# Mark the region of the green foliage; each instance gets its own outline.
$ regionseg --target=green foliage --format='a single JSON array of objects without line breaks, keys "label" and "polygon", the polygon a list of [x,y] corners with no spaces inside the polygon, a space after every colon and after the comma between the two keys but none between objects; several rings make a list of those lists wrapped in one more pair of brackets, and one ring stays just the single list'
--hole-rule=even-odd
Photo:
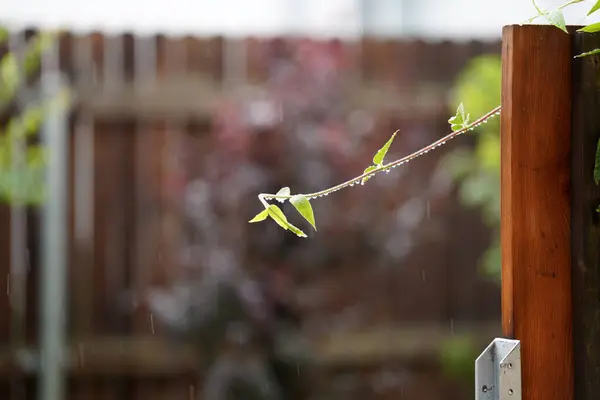
[{"label": "green foliage", "polygon": [[578,30],[578,32],[582,32],[593,33],[600,31],[600,23],[595,23],[586,26]]},{"label": "green foliage", "polygon": [[[0,129],[0,201],[29,205],[37,205],[44,201],[44,175],[47,157],[44,147],[26,143],[38,132],[48,108],[61,109],[67,107],[70,101],[68,90],[63,90],[58,96],[43,104],[31,104],[20,114],[11,118],[3,129]],[[36,36],[29,41],[24,53],[19,55],[9,52],[0,59],[0,112],[6,109],[13,101],[17,92],[31,74],[35,73],[40,65],[42,54],[55,39],[55,35],[51,33],[44,33]],[[0,43],[6,42],[9,36],[8,31],[0,26]],[[22,154],[18,159],[15,155],[19,153],[20,147]]]},{"label": "green foliage", "polygon": [[456,335],[443,341],[439,353],[440,363],[442,366],[444,374],[451,378],[461,380],[470,383],[474,383],[473,379],[475,375],[475,363],[472,361],[477,357],[479,352],[472,337],[464,335]]},{"label": "green foliage", "polygon": [[[538,6],[535,0],[531,1],[538,14],[527,21],[530,22],[539,17],[543,17],[552,25],[560,29],[568,34],[564,17],[562,10],[571,5],[584,2],[586,0],[572,0],[551,11],[544,10]],[[594,23],[586,26],[577,31],[591,33],[600,31],[600,23]],[[600,53],[600,49],[594,49],[575,56],[577,58],[586,57]],[[589,16],[600,9],[600,0],[597,0],[587,14]]]},{"label": "green foliage", "polygon": [[268,209],[266,209],[262,211],[249,221],[249,223],[254,223],[263,221],[269,217]]},{"label": "green foliage", "polygon": [[392,135],[390,139],[383,145],[381,149],[378,150],[373,159],[373,162],[375,166],[381,166],[386,155],[395,138],[397,131],[392,134]]},{"label": "green foliage", "polygon": [[361,175],[343,183],[315,193],[307,194],[297,194],[292,196],[289,187],[284,187],[275,194],[269,194],[263,193],[258,196],[265,209],[248,222],[253,223],[260,222],[270,217],[285,230],[289,230],[301,237],[307,237],[301,230],[289,223],[281,210],[277,206],[269,205],[268,200],[277,200],[281,202],[290,201],[297,210],[312,226],[316,231],[316,224],[310,199],[325,196],[335,191],[359,184],[363,184],[370,178],[376,174],[383,171],[389,172],[392,168],[404,164],[455,137],[487,122],[500,113],[500,107],[494,108],[472,123],[469,123],[470,115],[465,113],[462,103],[458,108],[456,116],[450,119],[454,131],[434,143],[411,154],[384,165],[384,159],[392,144],[397,132],[377,151],[373,158],[374,165],[367,167]]},{"label": "green foliage", "polygon": [[[475,150],[471,151],[465,148],[460,148],[450,153],[442,159],[440,167],[450,172],[458,184],[460,199],[466,206],[479,209],[486,224],[492,228],[494,233],[493,242],[480,261],[481,267],[486,274],[500,280],[500,258],[499,235],[500,213],[500,145],[499,124],[497,120],[492,120],[487,124],[476,127],[476,143]],[[501,92],[501,59],[495,55],[484,55],[472,59],[458,77],[455,86],[453,96],[456,102],[460,100],[475,112],[488,109],[500,101]],[[457,113],[462,115],[462,102]]]},{"label": "green foliage", "polygon": [[566,33],[568,33],[564,16],[562,11],[560,10],[555,10],[545,15],[550,23],[554,26],[560,29]]},{"label": "green foliage", "polygon": [[[370,166],[365,169],[363,174],[367,174],[376,170],[378,168],[375,166]],[[368,175],[362,179],[361,184],[363,184],[372,177],[372,175]]]},{"label": "green foliage", "polygon": [[465,114],[464,106],[463,103],[460,103],[457,109],[455,116],[451,117],[448,122],[451,126],[452,131],[455,132],[465,128],[469,124],[470,114]]},{"label": "green foliage", "polygon": [[599,49],[595,49],[591,51],[582,53],[574,57],[576,58],[580,58],[594,55],[599,54],[600,54],[600,47]]},{"label": "green foliage", "polygon": [[[397,132],[378,150],[373,159],[373,165],[367,167],[361,175],[339,185],[314,193],[291,196],[289,188],[283,188],[276,194],[260,194],[259,198],[265,209],[249,222],[261,222],[269,217],[286,230],[290,230],[302,237],[307,237],[303,232],[289,223],[280,209],[276,206],[269,205],[266,201],[274,199],[283,202],[289,200],[303,217],[316,229],[315,219],[310,200],[359,183],[364,184],[374,175],[405,163],[444,143],[460,134],[477,128],[478,132],[476,151],[472,154],[463,150],[459,150],[449,155],[444,162],[459,183],[461,199],[468,206],[481,208],[485,222],[494,228],[496,233],[493,246],[487,251],[483,259],[483,269],[499,279],[500,254],[499,247],[500,193],[500,157],[499,148],[500,144],[498,124],[493,122],[483,127],[482,123],[486,122],[499,113],[500,107],[493,108],[500,100],[500,85],[501,69],[499,57],[483,56],[473,61],[458,80],[456,92],[459,98],[468,103],[472,110],[479,112],[483,109],[493,109],[471,124],[463,102],[459,102],[455,115],[448,120],[452,133],[432,144],[410,155],[384,165],[383,161],[396,136]],[[550,24],[568,33],[562,9],[585,0],[572,0],[551,11],[542,9],[532,0],[537,13],[528,23],[540,17],[545,18]],[[590,24],[580,30],[584,32],[598,32],[600,28],[598,24]],[[600,53],[600,48],[575,56],[582,57]],[[588,15],[600,9],[600,0],[590,10]],[[597,156],[595,172],[596,176],[600,167],[600,161]]]},{"label": "green foliage", "polygon": [[600,9],[600,0],[597,0],[593,7],[590,10],[587,15],[588,16],[589,16]]},{"label": "green foliage", "polygon": [[315,221],[314,214],[312,207],[309,201],[305,196],[300,194],[301,195],[296,195],[290,198],[290,202],[297,210],[312,226],[315,230],[317,230]]}]

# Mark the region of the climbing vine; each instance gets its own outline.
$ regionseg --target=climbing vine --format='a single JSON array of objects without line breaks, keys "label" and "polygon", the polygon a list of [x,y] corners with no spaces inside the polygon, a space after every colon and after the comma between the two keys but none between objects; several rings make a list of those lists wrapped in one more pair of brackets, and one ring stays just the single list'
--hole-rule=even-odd
[{"label": "climbing vine", "polygon": [[[56,33],[40,33],[31,38],[19,53],[8,51],[0,60],[0,118],[11,116],[0,130],[0,201],[28,205],[38,205],[44,201],[44,173],[47,162],[47,156],[45,146],[35,143],[35,137],[41,126],[49,107],[66,108],[69,98],[69,93],[66,89],[50,99],[40,99],[30,103],[20,111],[17,97],[20,90],[40,68],[42,55],[56,39]],[[9,40],[9,32],[0,26],[0,46]],[[22,147],[22,151],[16,150]]]},{"label": "climbing vine", "polygon": [[[328,195],[339,190],[358,185],[363,185],[375,175],[382,172],[389,173],[392,169],[404,164],[442,145],[461,134],[471,131],[480,125],[486,123],[492,118],[500,114],[501,106],[497,107],[470,123],[470,114],[466,113],[462,102],[458,107],[455,115],[448,120],[452,132],[435,142],[409,155],[386,164],[384,159],[398,132],[394,132],[390,139],[379,149],[373,158],[373,165],[367,167],[362,174],[338,185],[313,193],[292,195],[290,187],[284,187],[274,194],[264,193],[259,194],[258,197],[264,209],[248,222],[255,223],[271,218],[282,228],[290,231],[301,237],[308,237],[301,229],[290,223],[280,207],[268,202],[274,200],[283,203],[288,200],[302,216],[309,222],[313,229],[317,229],[311,200]],[[547,10],[540,7],[535,0],[531,0],[537,14],[526,22],[530,23],[542,17],[549,23],[568,34],[563,9],[571,5],[585,2],[587,0],[572,0],[553,10]],[[597,147],[595,167],[593,173],[596,184],[600,184],[600,140]],[[593,23],[580,28],[578,32],[594,33],[600,31],[600,23]],[[594,49],[590,51],[574,56],[578,58],[600,54],[600,49]],[[588,10],[588,16],[600,10],[600,0],[595,0],[594,5]]]}]

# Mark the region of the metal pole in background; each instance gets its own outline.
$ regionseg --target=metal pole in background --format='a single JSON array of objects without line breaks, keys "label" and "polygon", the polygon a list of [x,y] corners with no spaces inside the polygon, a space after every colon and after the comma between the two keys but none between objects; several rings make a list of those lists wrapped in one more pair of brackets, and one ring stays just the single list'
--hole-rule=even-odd
[{"label": "metal pole in background", "polygon": [[[46,200],[42,215],[42,254],[40,280],[40,372],[38,390],[38,400],[61,400],[65,398],[65,346],[67,255],[67,170],[68,155],[67,128],[64,111],[57,102],[51,102],[42,131],[42,139],[48,151],[48,160],[45,185],[46,193]],[[43,57],[41,78],[44,99],[50,98],[58,93],[61,87],[57,43],[54,43]]]}]

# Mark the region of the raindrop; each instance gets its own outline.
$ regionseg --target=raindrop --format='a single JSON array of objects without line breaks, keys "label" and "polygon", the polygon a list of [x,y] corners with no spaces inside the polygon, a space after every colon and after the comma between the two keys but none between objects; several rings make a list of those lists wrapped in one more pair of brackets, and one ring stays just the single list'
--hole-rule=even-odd
[{"label": "raindrop", "polygon": [[509,395],[513,395],[514,392],[513,389],[509,389],[508,392]]},{"label": "raindrop", "polygon": [[426,279],[425,276],[425,271],[426,270],[422,269],[422,280],[424,283]]},{"label": "raindrop", "polygon": [[485,385],[482,387],[482,391],[485,393],[488,391],[488,387]]},{"label": "raindrop", "polygon": [[450,325],[451,333],[454,334],[455,334],[454,319],[450,319]]},{"label": "raindrop", "polygon": [[430,218],[430,202],[429,200],[426,202],[427,216],[428,221]]},{"label": "raindrop", "polygon": [[153,335],[155,334],[154,323],[153,315],[151,312],[150,317],[151,327],[151,331]]}]

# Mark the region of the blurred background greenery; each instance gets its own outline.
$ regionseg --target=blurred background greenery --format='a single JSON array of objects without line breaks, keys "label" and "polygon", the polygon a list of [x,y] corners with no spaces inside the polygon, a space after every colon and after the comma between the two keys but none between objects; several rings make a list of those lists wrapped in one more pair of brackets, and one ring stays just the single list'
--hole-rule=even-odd
[{"label": "blurred background greenery", "polygon": [[[499,230],[500,218],[500,121],[498,117],[476,128],[474,133],[476,142],[474,151],[466,147],[461,147],[450,153],[442,160],[441,167],[447,169],[452,175],[458,186],[461,201],[466,206],[480,209],[484,220],[493,230],[494,234],[492,243],[481,259],[481,267],[484,274],[500,282],[500,234]],[[474,117],[482,115],[500,104],[501,90],[501,63],[499,55],[482,55],[471,60],[459,76],[453,91],[453,103],[457,105],[461,102],[465,105],[465,109]]]},{"label": "blurred background greenery", "polygon": [[[441,160],[440,167],[446,169],[452,176],[458,187],[460,199],[465,206],[479,209],[485,222],[493,232],[492,242],[480,260],[481,272],[499,284],[501,275],[500,214],[500,119],[496,118],[480,126],[474,131],[475,147],[462,146],[449,153]],[[481,116],[501,103],[501,60],[499,56],[486,54],[471,59],[457,79],[452,95],[452,103],[457,105],[461,102],[465,105],[465,109],[474,117]],[[472,388],[474,383],[475,369],[474,361],[480,353],[480,347],[470,335],[457,335],[444,341],[440,350],[440,361],[447,376],[464,382],[466,388]]]}]

